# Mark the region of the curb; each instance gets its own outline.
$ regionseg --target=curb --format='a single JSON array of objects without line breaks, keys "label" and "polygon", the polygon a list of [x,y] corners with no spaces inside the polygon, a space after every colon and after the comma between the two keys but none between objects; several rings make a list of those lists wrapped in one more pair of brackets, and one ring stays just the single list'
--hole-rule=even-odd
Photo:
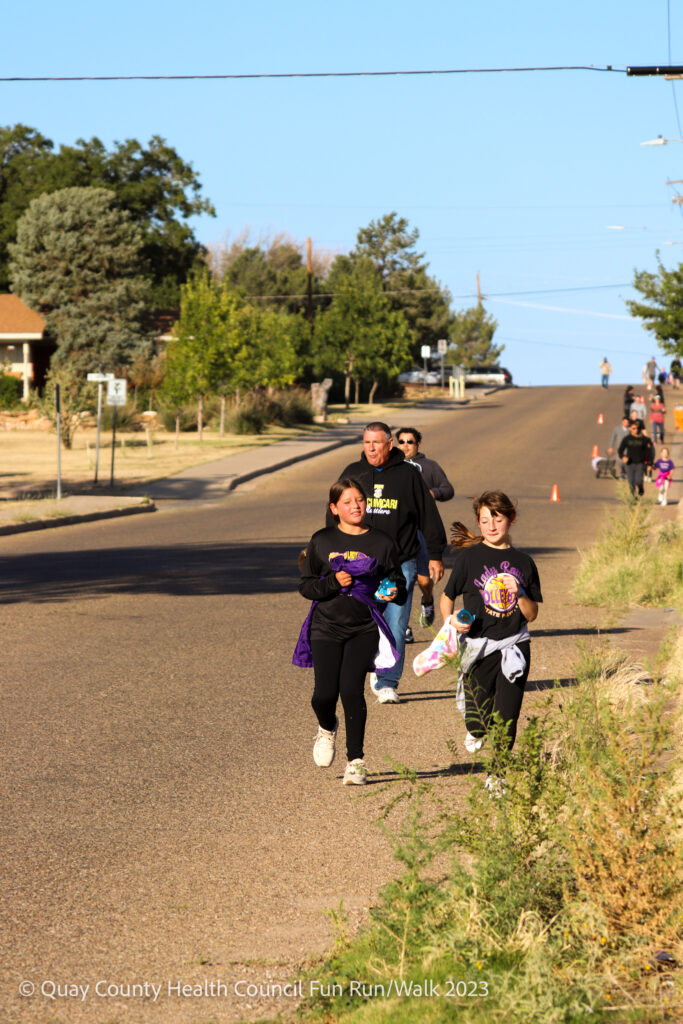
[{"label": "curb", "polygon": [[23,523],[0,525],[0,536],[30,532],[43,529],[49,529],[77,524],[140,514],[156,511],[156,507],[153,502],[138,506],[110,509],[97,512],[68,515],[51,519],[38,519]]},{"label": "curb", "polygon": [[225,488],[227,494],[240,485],[258,477],[271,473],[295,464],[327,453],[350,444],[356,444],[364,437],[361,430],[357,435],[351,438],[342,439],[310,452],[290,457],[279,462],[232,478]]}]

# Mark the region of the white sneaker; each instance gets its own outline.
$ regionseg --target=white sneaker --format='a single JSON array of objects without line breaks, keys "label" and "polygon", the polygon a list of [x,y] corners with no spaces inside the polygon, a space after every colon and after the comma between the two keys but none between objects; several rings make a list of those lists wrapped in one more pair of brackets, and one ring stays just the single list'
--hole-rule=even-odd
[{"label": "white sneaker", "polygon": [[377,694],[381,687],[378,683],[378,678],[376,673],[372,672],[369,677],[370,687],[373,693]]},{"label": "white sneaker", "polygon": [[333,762],[335,755],[336,736],[338,728],[338,718],[335,721],[335,727],[333,731],[328,731],[319,726],[318,732],[313,749],[313,758],[316,765],[322,767],[329,767]]},{"label": "white sneaker", "polygon": [[475,753],[481,749],[485,741],[485,737],[478,738],[474,737],[468,730],[464,741],[464,745],[467,751],[471,753]]},{"label": "white sneaker", "polygon": [[378,703],[383,704],[399,704],[401,700],[395,688],[390,686],[385,686],[380,688],[376,691]]},{"label": "white sneaker", "polygon": [[343,785],[363,785],[367,784],[367,771],[363,759],[355,759],[347,763],[343,778]]}]

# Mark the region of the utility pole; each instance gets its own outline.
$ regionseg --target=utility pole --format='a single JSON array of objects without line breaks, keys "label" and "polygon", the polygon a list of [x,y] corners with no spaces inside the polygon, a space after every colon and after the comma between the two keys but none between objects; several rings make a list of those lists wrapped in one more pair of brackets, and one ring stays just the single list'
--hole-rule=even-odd
[{"label": "utility pole", "polygon": [[480,285],[480,276],[477,271],[476,278],[476,282],[478,302],[479,307],[483,306],[482,305],[482,295]]},{"label": "utility pole", "polygon": [[309,236],[307,239],[307,312],[310,330],[313,331],[313,309],[312,286],[312,252],[311,239]]}]

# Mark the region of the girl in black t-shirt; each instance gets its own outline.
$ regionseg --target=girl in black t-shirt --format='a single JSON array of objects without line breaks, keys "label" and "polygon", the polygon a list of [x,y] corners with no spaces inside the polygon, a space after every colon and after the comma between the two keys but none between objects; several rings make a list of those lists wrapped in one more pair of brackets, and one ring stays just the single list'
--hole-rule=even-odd
[{"label": "girl in black t-shirt", "polygon": [[509,530],[516,517],[516,509],[508,497],[501,491],[489,491],[482,494],[473,504],[480,534],[472,534],[460,521],[452,524],[452,546],[457,552],[455,564],[441,599],[440,609],[445,621],[452,615],[456,596],[462,595],[465,609],[474,617],[471,623],[460,622],[454,616],[451,622],[464,640],[462,667],[467,671],[465,691],[466,748],[473,753],[482,746],[493,717],[497,712],[505,727],[505,744],[510,750],[514,743],[524,690],[530,667],[529,636],[526,623],[536,620],[542,596],[537,568],[531,557],[511,545]]},{"label": "girl in black t-shirt", "polygon": [[[380,612],[381,602],[397,601],[400,605],[407,599],[406,586],[397,549],[392,539],[381,530],[365,526],[366,496],[361,486],[352,479],[341,479],[330,488],[329,507],[337,525],[316,532],[309,542],[301,572],[300,593],[314,603],[301,632],[293,660],[294,665],[314,668],[314,691],[311,704],[320,724],[313,751],[314,762],[321,767],[329,767],[334,759],[337,728],[336,705],[341,696],[345,719],[348,761],[343,780],[344,785],[363,785],[366,781],[363,746],[367,712],[364,694],[365,675],[372,669],[380,673],[394,665],[398,656],[393,644],[393,637]],[[379,583],[387,581],[380,596],[375,596]]]}]

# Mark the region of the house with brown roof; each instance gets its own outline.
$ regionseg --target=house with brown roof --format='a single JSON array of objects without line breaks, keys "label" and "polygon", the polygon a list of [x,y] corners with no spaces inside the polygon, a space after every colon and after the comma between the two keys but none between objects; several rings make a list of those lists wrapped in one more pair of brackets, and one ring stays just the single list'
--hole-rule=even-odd
[{"label": "house with brown roof", "polygon": [[26,306],[18,296],[11,294],[0,294],[0,372],[17,377],[22,381],[22,396],[24,401],[28,400],[30,388],[42,386],[49,366],[50,359],[55,349],[54,343],[45,337],[45,322],[43,317]]}]

